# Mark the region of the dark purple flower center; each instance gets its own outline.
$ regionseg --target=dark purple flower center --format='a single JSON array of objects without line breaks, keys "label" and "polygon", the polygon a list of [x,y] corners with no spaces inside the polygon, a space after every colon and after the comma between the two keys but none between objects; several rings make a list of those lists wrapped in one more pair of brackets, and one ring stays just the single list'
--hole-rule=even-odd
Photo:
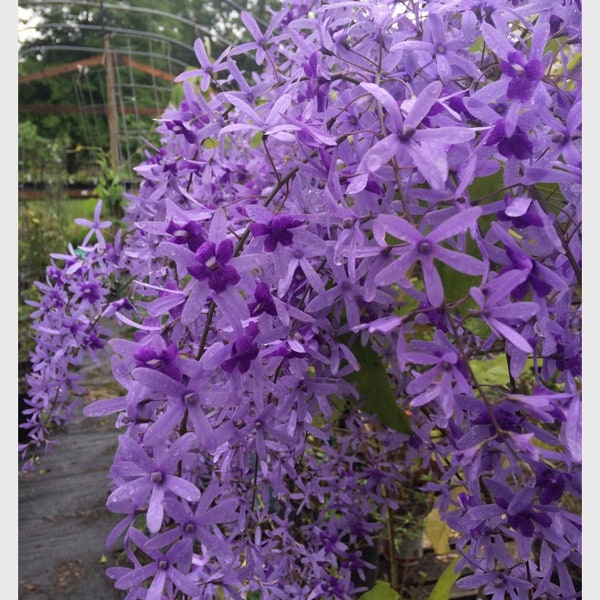
[{"label": "dark purple flower center", "polygon": [[191,221],[183,225],[178,225],[172,218],[165,231],[172,236],[170,242],[182,245],[187,243],[191,250],[195,252],[204,242],[203,230],[201,225],[197,222]]},{"label": "dark purple flower center", "polygon": [[196,525],[193,521],[189,521],[184,525],[183,529],[186,534],[191,534],[195,533],[196,529]]},{"label": "dark purple flower center", "polygon": [[100,296],[97,284],[93,283],[87,283],[82,285],[81,290],[82,297],[86,297],[89,302],[93,303],[99,300]]},{"label": "dark purple flower center", "polygon": [[164,480],[164,475],[162,471],[156,471],[152,473],[151,473],[150,477],[151,481],[155,484],[159,484],[163,482]]},{"label": "dark purple flower center", "polygon": [[167,560],[163,558],[158,561],[157,565],[159,569],[160,570],[165,571],[168,569],[169,565],[169,564]]},{"label": "dark purple flower center", "polygon": [[556,144],[561,145],[565,144],[568,140],[568,136],[560,132],[555,132],[552,136],[552,142]]},{"label": "dark purple flower center", "polygon": [[255,316],[264,313],[274,316],[277,316],[277,310],[268,286],[265,282],[259,282],[256,286],[254,294],[255,300],[254,302],[249,303],[250,315]]},{"label": "dark purple flower center", "polygon": [[416,131],[417,130],[413,127],[408,125],[404,125],[401,131],[398,136],[400,140],[404,142],[408,141],[412,138]]},{"label": "dark purple flower center", "polygon": [[190,392],[184,395],[184,402],[187,406],[192,407],[198,404],[199,398],[197,393],[193,392]]},{"label": "dark purple flower center", "polygon": [[423,255],[428,255],[432,252],[433,248],[431,243],[427,240],[423,240],[418,244],[417,248],[418,252]]}]

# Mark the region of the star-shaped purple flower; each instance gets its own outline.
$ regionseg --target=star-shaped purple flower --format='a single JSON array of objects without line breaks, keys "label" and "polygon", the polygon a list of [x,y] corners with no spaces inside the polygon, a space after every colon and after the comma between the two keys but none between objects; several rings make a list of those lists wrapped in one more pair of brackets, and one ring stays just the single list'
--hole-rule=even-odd
[{"label": "star-shaped purple flower", "polygon": [[240,276],[234,267],[228,264],[232,258],[234,250],[232,240],[226,239],[219,243],[218,248],[214,242],[208,241],[201,245],[196,252],[195,257],[196,264],[189,266],[187,271],[196,279],[200,281],[207,279],[210,288],[218,293],[223,292],[228,286],[237,284],[240,280]]},{"label": "star-shaped purple flower", "polygon": [[265,251],[272,252],[276,250],[278,244],[285,246],[290,246],[293,241],[293,235],[290,229],[296,228],[303,224],[302,220],[293,217],[289,215],[275,215],[269,223],[253,223],[249,226],[254,237],[265,236],[264,245]]},{"label": "star-shaped purple flower", "polygon": [[508,52],[507,60],[501,60],[500,65],[501,72],[511,78],[508,84],[507,91],[507,98],[514,99],[524,102],[529,101],[533,95],[536,87],[543,75],[544,71],[543,65],[540,60],[534,59],[528,61],[523,53],[519,51]]},{"label": "star-shaped purple flower", "polygon": [[399,283],[410,285],[406,277],[407,270],[418,260],[421,264],[427,296],[432,306],[440,306],[444,298],[444,290],[440,276],[434,263],[434,259],[446,263],[457,271],[471,275],[482,275],[485,270],[485,263],[465,253],[454,251],[442,246],[441,242],[455,235],[464,233],[475,224],[482,211],[480,207],[473,207],[452,216],[432,231],[424,235],[417,228],[401,217],[390,215],[378,215],[377,223],[383,231],[407,243],[391,245],[391,253],[398,257],[375,276],[375,284],[380,285]]},{"label": "star-shaped purple flower", "polygon": [[444,189],[448,175],[448,148],[453,145],[470,141],[475,137],[475,131],[461,126],[448,126],[434,128],[420,127],[442,92],[442,84],[438,81],[433,81],[425,87],[412,103],[407,113],[404,117],[396,100],[386,89],[371,83],[360,83],[386,109],[390,117],[388,128],[392,132],[367,150],[357,166],[355,175],[347,189],[347,193],[355,194],[363,190],[367,185],[369,174],[374,173],[395,157],[404,162],[414,164],[421,175],[433,189]]}]

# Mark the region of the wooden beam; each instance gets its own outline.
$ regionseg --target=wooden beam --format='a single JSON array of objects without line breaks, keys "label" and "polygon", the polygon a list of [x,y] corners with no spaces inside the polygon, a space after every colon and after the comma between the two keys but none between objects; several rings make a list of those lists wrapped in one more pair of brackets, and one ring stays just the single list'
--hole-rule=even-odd
[{"label": "wooden beam", "polygon": [[[90,114],[106,114],[106,104],[85,106],[58,104],[60,105],[50,104],[19,104],[18,108],[19,112],[28,113],[49,113],[56,114],[62,113],[71,114],[81,113]],[[120,114],[137,114],[145,116],[159,116],[163,113],[163,108],[147,107],[135,107],[130,105],[119,107]]]},{"label": "wooden beam", "polygon": [[[104,63],[104,55],[97,56],[51,67],[32,73],[20,76],[18,80],[19,85],[25,84],[51,77],[80,70],[86,67],[98,66]],[[150,66],[121,54],[113,53],[114,58],[122,65],[129,66],[137,70],[164,80],[172,84],[175,76],[163,70]]]},{"label": "wooden beam", "polygon": [[118,62],[127,66],[131,66],[133,68],[151,75],[160,78],[173,84],[175,76],[168,73],[159,69],[146,65],[136,60],[123,55],[118,55]]},{"label": "wooden beam", "polygon": [[81,70],[82,68],[94,66],[102,64],[104,59],[103,55],[80,60],[48,68],[32,73],[25,75],[19,77],[18,81],[19,85],[26,84],[46,78],[55,76],[75,71]]}]

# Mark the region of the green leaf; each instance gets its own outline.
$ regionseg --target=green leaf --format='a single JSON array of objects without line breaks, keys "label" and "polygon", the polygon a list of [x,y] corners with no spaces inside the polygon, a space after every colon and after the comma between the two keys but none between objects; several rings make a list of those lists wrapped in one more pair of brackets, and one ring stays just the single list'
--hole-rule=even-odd
[{"label": "green leaf", "polygon": [[452,531],[448,525],[442,520],[438,509],[434,508],[427,516],[425,520],[425,532],[433,547],[435,554],[448,554],[451,550],[449,543],[450,536]]},{"label": "green leaf", "polygon": [[500,354],[489,360],[470,360],[469,364],[477,380],[480,384],[495,385],[507,385],[510,381],[510,377],[506,357],[504,354]]},{"label": "green leaf", "polygon": [[360,365],[360,369],[344,378],[351,383],[355,383],[362,403],[361,409],[370,414],[375,414],[383,425],[403,433],[411,433],[412,429],[407,414],[396,404],[396,397],[390,383],[388,375],[380,357],[370,346],[362,346],[359,340],[352,345],[351,349]]},{"label": "green leaf", "polygon": [[471,300],[469,293],[471,287],[477,287],[481,282],[481,276],[474,276],[459,272],[442,262],[438,267],[438,269],[444,290],[444,299],[446,303],[453,303],[466,298],[466,301],[461,304],[465,307],[460,311],[465,314],[469,306],[474,304]]},{"label": "green leaf", "polygon": [[454,569],[459,559],[458,556],[449,564],[441,575],[430,594],[428,600],[450,600],[451,589],[461,573],[455,573]]},{"label": "green leaf", "polygon": [[254,150],[255,149],[262,143],[263,137],[263,133],[262,131],[258,131],[252,136],[251,141],[251,146]]},{"label": "green leaf", "polygon": [[174,106],[179,106],[184,98],[184,91],[182,85],[175,85],[172,90],[171,94],[170,103]]},{"label": "green leaf", "polygon": [[582,61],[582,53],[576,53],[571,59],[567,65],[567,71],[569,72],[579,65]]},{"label": "green leaf", "polygon": [[493,332],[486,322],[481,319],[474,317],[470,317],[465,320],[465,325],[467,329],[481,338],[486,339],[491,336]]},{"label": "green leaf", "polygon": [[500,169],[491,175],[483,177],[478,177],[474,179],[472,184],[468,188],[468,192],[471,202],[482,203],[486,204],[490,202],[502,199],[507,190],[503,180],[503,169]]},{"label": "green leaf", "polygon": [[204,147],[208,149],[214,149],[219,147],[219,143],[217,139],[213,137],[207,137],[203,142]]},{"label": "green leaf", "polygon": [[360,596],[358,600],[399,600],[400,597],[387,582],[379,580],[373,588]]}]

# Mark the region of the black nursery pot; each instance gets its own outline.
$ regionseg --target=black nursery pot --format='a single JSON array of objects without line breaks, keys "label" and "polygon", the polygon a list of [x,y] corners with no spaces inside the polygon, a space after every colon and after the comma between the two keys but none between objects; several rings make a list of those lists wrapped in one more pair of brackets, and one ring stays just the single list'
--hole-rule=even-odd
[{"label": "black nursery pot", "polygon": [[27,421],[27,417],[23,413],[24,410],[28,408],[28,406],[26,403],[27,394],[23,393],[18,393],[18,440],[19,444],[23,444],[27,443],[29,438],[28,433],[29,430],[23,428],[20,426]]},{"label": "black nursery pot", "polygon": [[380,546],[377,538],[374,536],[372,545],[365,543],[359,546],[359,548],[363,560],[371,565],[371,568],[366,567],[362,569],[365,576],[364,581],[356,570],[352,572],[351,579],[352,583],[357,587],[361,587],[365,586],[369,591],[371,589],[376,585],[379,571],[379,560]]}]

